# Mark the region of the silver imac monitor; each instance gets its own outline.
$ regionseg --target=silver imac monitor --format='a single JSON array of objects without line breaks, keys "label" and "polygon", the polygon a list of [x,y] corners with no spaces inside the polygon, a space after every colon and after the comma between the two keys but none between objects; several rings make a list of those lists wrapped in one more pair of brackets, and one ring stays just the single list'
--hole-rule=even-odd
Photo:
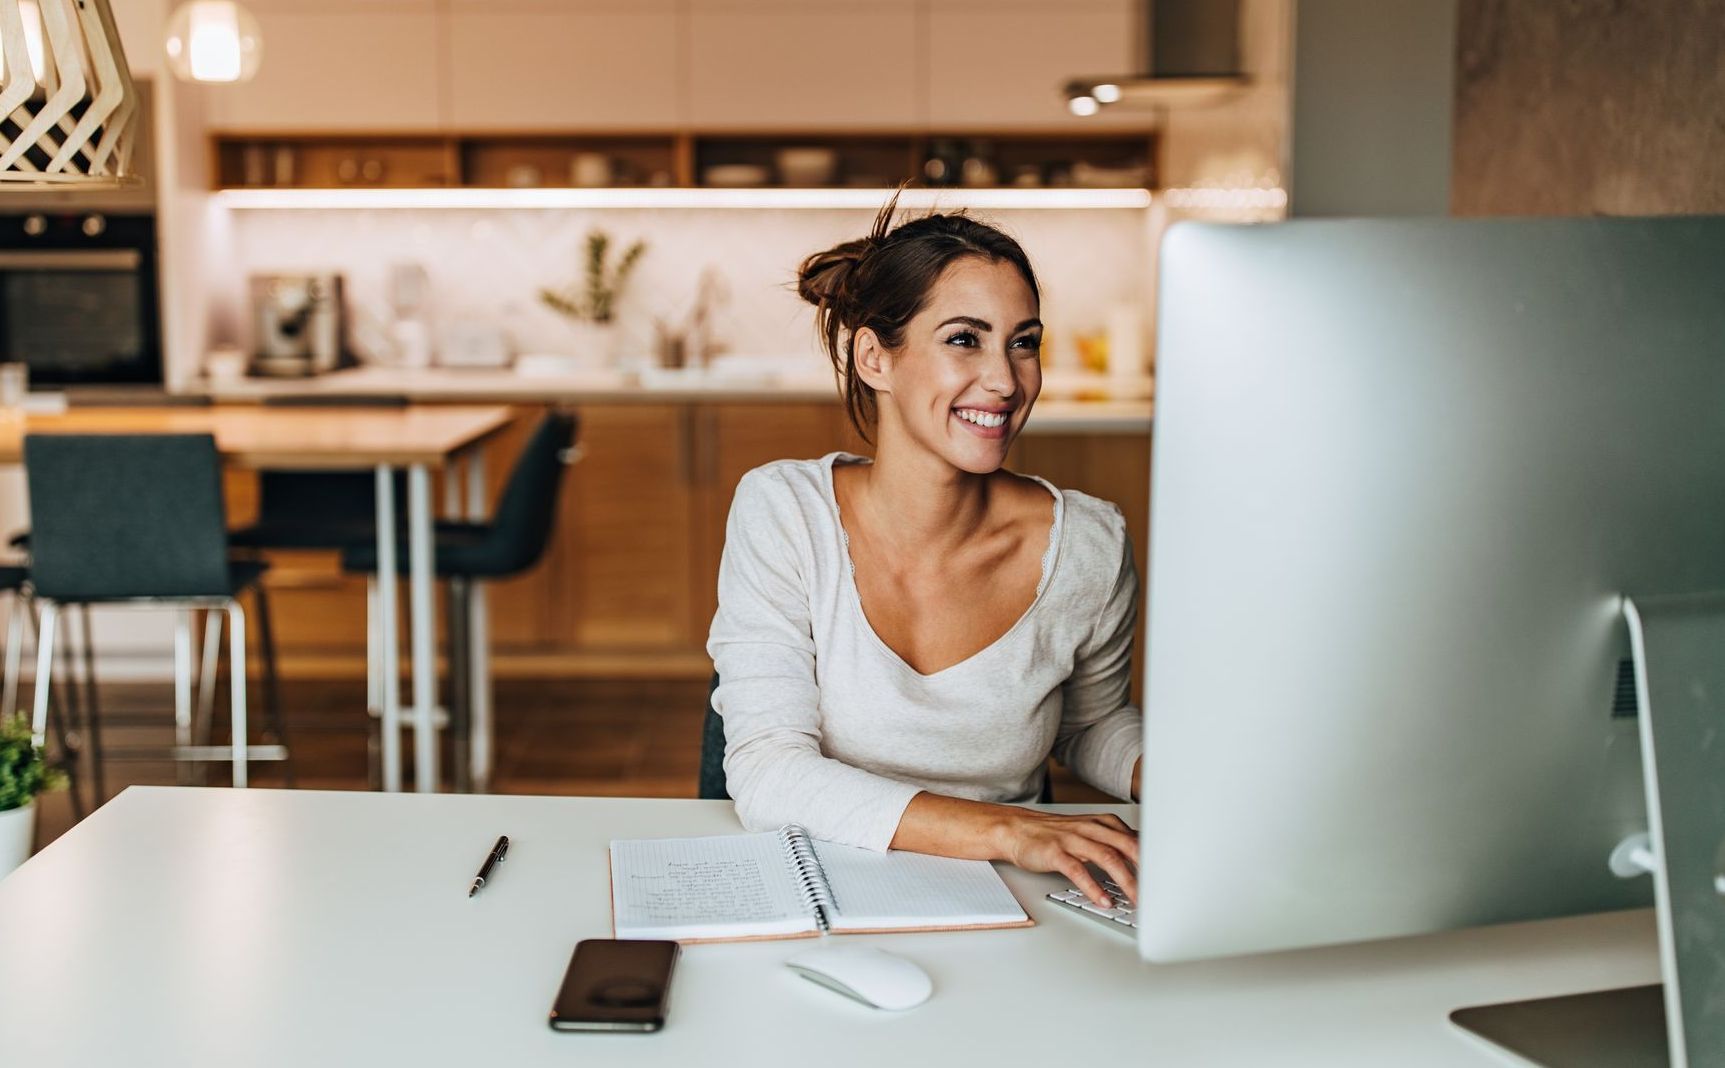
[{"label": "silver imac monitor", "polygon": [[1300,221],[1271,226],[1176,225],[1163,243],[1147,603],[1148,639],[1139,944],[1145,959],[1171,962],[1651,904],[1650,880],[1614,876],[1606,859],[1622,839],[1647,827],[1623,596],[1725,589],[1725,219],[1658,219]]}]

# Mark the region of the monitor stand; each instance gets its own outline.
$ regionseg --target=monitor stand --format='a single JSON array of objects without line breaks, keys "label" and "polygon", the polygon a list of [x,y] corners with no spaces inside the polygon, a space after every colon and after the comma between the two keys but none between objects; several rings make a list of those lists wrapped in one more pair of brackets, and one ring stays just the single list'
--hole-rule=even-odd
[{"label": "monitor stand", "polygon": [[1620,875],[1648,872],[1654,879],[1660,959],[1664,984],[1460,1010],[1450,1015],[1455,1024],[1537,1065],[1553,1068],[1652,1066],[1686,1068],[1725,1064],[1725,870],[1725,593],[1624,600],[1636,668],[1641,741],[1649,826],[1644,842],[1626,841],[1611,858]]}]

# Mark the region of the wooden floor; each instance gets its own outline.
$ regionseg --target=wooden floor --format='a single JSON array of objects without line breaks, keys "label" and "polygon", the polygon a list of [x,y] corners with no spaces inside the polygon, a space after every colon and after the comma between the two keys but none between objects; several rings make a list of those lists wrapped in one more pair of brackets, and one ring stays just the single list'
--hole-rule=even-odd
[{"label": "wooden floor", "polygon": [[[604,796],[695,797],[706,681],[504,681],[496,685],[496,757],[492,790],[497,793]],[[290,681],[284,684],[284,705],[295,787],[355,790],[375,788],[376,723],[364,713],[364,681]],[[107,684],[100,693],[103,749],[167,745],[172,739],[171,691],[166,685]],[[104,791],[109,798],[131,784],[175,784],[177,771],[170,761],[108,761],[104,763]],[[45,797],[39,819],[37,848],[46,845],[75,822],[70,796],[63,792]],[[1061,801],[1103,801],[1107,797],[1055,768],[1054,791]],[[286,786],[280,764],[252,764],[253,786]],[[227,782],[226,765],[211,765],[207,777],[213,785]],[[93,792],[87,770],[81,792],[87,803]],[[411,734],[405,737],[411,783]],[[225,724],[217,727],[217,738],[225,737]]]}]

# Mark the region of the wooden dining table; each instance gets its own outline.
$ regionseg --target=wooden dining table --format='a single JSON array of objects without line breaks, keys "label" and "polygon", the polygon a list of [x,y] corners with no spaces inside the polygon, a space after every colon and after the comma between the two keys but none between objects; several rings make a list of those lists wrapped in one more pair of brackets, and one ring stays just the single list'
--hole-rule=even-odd
[{"label": "wooden dining table", "polygon": [[[391,793],[402,788],[397,616],[398,597],[395,471],[405,469],[410,641],[416,791],[435,792],[438,782],[438,751],[433,725],[436,691],[432,469],[465,467],[465,502],[453,498],[447,503],[476,521],[485,515],[483,449],[488,441],[511,422],[512,412],[507,406],[308,407],[280,408],[252,405],[200,407],[92,407],[0,419],[0,463],[21,463],[25,434],[211,434],[225,463],[246,468],[375,472],[378,560],[377,640],[381,649],[382,787]],[[476,663],[473,672],[472,731],[474,780],[484,782],[491,758],[488,664]],[[477,590],[473,606],[473,649],[485,649],[485,600]]]}]

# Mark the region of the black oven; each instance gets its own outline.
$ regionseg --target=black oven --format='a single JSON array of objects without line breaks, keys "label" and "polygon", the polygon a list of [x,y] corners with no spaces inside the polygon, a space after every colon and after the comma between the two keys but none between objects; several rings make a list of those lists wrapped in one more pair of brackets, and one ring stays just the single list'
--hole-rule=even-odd
[{"label": "black oven", "polygon": [[0,361],[27,363],[32,384],[57,385],[163,383],[154,215],[46,212],[0,215]]}]

